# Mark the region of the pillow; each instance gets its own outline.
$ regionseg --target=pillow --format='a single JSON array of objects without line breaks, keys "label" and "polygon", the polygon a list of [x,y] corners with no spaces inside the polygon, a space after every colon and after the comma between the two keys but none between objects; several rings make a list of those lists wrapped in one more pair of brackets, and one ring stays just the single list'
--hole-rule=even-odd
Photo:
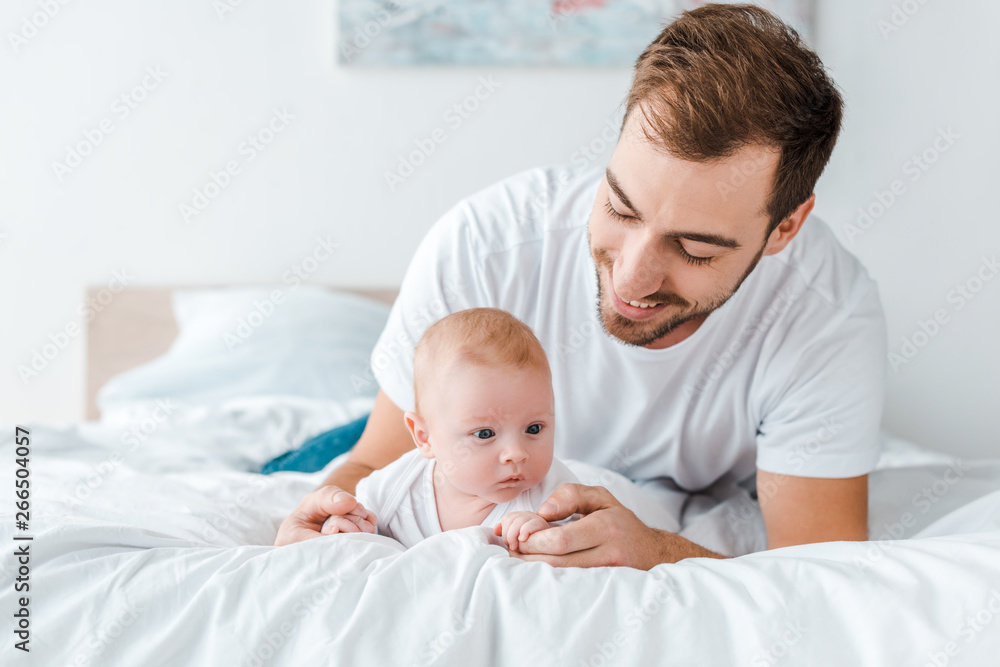
[{"label": "pillow", "polygon": [[294,288],[241,288],[178,290],[173,295],[173,309],[180,333],[165,355],[110,379],[97,394],[97,402],[102,412],[116,405],[162,398],[174,398],[186,402],[217,402],[239,396],[286,395],[342,402],[364,396],[374,397],[378,388],[369,368],[370,355],[388,317],[389,306],[366,297],[309,286]]}]

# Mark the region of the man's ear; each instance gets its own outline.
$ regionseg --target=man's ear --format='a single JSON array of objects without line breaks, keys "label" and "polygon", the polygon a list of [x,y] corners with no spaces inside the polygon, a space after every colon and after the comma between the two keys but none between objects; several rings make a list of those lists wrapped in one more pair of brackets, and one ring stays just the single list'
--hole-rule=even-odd
[{"label": "man's ear", "polygon": [[796,236],[815,204],[815,193],[812,193],[809,198],[801,204],[771,232],[762,255],[773,255],[783,250],[792,239]]},{"label": "man's ear", "polygon": [[404,412],[404,421],[417,448],[424,457],[430,459],[434,458],[429,441],[429,432],[427,428],[425,420],[416,413],[411,411]]}]

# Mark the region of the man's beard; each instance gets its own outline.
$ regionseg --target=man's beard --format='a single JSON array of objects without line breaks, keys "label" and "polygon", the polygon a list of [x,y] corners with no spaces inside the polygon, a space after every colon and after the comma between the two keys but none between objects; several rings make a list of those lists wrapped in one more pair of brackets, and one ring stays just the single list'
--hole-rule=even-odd
[{"label": "man's beard", "polygon": [[655,294],[645,298],[649,301],[666,303],[666,309],[680,307],[681,311],[659,316],[651,321],[634,321],[618,313],[610,303],[606,310],[602,306],[604,294],[601,278],[601,259],[607,260],[607,254],[602,250],[591,250],[594,261],[598,288],[597,305],[599,319],[605,332],[628,345],[644,347],[668,335],[687,322],[707,316],[725,304],[728,300],[739,288],[757,265],[762,256],[766,240],[731,291],[721,293],[712,297],[706,306],[702,306],[697,303],[691,304],[677,294]]}]

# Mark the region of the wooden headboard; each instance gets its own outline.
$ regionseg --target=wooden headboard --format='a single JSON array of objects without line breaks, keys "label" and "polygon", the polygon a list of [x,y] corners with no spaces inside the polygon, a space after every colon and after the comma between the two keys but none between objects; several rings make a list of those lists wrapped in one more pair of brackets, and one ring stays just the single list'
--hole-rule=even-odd
[{"label": "wooden headboard", "polygon": [[[113,376],[150,361],[166,352],[178,335],[178,328],[174,319],[171,296],[174,288],[128,288],[117,294],[90,322],[87,328],[86,394],[86,419],[93,420],[100,418],[96,403],[96,392]],[[361,295],[390,304],[395,300],[398,290],[390,288],[382,289],[363,289],[329,286],[329,288]],[[87,288],[87,303],[102,291],[107,292],[106,286]],[[198,289],[206,286],[175,288],[177,289]]]}]

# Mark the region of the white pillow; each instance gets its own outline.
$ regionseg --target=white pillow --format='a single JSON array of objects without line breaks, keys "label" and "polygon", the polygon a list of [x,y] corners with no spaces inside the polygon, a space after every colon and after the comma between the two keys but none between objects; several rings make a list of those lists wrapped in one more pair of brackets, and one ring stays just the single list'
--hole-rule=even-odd
[{"label": "white pillow", "polygon": [[370,354],[388,318],[390,306],[358,295],[309,286],[295,288],[238,288],[177,290],[173,295],[173,309],[180,333],[165,355],[112,378],[98,391],[97,402],[102,412],[115,405],[168,397],[188,402],[211,403],[241,396],[288,395],[343,402],[363,396],[374,396],[378,389],[369,369]]}]

